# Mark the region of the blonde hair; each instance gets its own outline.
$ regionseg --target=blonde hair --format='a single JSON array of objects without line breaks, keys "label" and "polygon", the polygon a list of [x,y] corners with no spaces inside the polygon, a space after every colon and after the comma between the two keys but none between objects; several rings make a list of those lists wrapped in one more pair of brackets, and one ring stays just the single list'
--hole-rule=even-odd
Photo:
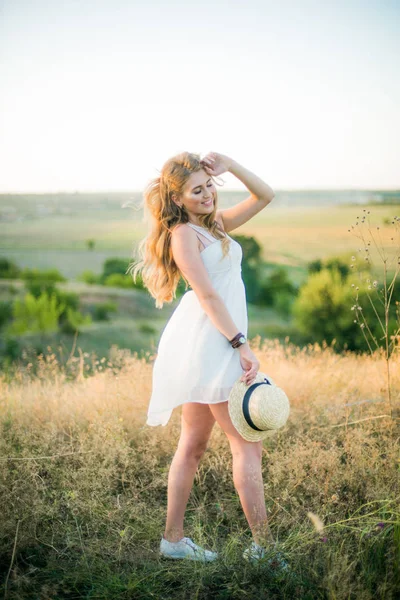
[{"label": "blonde hair", "polygon": [[[134,282],[140,270],[143,284],[156,301],[155,306],[161,310],[164,302],[169,303],[177,296],[175,294],[181,275],[186,284],[185,291],[190,284],[179,270],[174,260],[171,249],[171,235],[174,228],[181,223],[186,223],[190,220],[184,206],[180,207],[171,199],[173,194],[180,195],[186,182],[191,174],[202,169],[200,155],[194,153],[184,152],[171,158],[163,165],[160,176],[150,181],[143,194],[144,201],[143,206],[146,220],[151,224],[146,236],[138,245],[139,260],[130,264],[127,272],[131,272]],[[230,241],[220,226],[215,220],[217,205],[217,194],[215,194],[214,210],[210,213],[198,216],[199,222],[217,239],[222,241],[223,256],[225,257],[229,250]]]}]

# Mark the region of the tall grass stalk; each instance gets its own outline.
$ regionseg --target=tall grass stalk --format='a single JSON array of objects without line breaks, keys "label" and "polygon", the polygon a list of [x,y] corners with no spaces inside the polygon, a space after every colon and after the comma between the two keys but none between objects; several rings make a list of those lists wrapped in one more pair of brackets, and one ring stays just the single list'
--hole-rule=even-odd
[{"label": "tall grass stalk", "polygon": [[[381,237],[379,225],[375,227],[376,231],[375,235],[370,220],[370,210],[363,209],[364,214],[361,219],[357,215],[356,222],[348,231],[362,241],[363,246],[357,251],[364,254],[364,261],[372,267],[370,248],[372,242],[382,262],[383,270],[383,288],[379,288],[379,283],[376,279],[371,283],[369,278],[366,279],[367,286],[366,293],[384,335],[378,339],[372,332],[359,303],[359,294],[354,295],[355,303],[352,308],[355,312],[356,320],[368,345],[370,352],[374,352],[373,345],[379,350],[384,350],[384,357],[386,365],[387,400],[392,421],[394,417],[392,398],[391,373],[391,357],[394,352],[399,350],[400,328],[399,300],[395,300],[398,327],[391,336],[389,329],[389,313],[396,280],[400,270],[400,217],[394,216],[390,224],[393,234],[385,226],[385,230],[390,236],[390,245],[387,251]],[[383,308],[384,314],[383,322],[371,295],[367,290],[375,290],[377,299]],[[388,270],[395,262],[394,274],[389,284],[388,280]],[[357,272],[361,283],[366,272],[362,269]],[[357,293],[360,288],[352,284]],[[356,265],[351,263],[350,268],[354,269]],[[356,257],[352,257],[354,263]]]}]

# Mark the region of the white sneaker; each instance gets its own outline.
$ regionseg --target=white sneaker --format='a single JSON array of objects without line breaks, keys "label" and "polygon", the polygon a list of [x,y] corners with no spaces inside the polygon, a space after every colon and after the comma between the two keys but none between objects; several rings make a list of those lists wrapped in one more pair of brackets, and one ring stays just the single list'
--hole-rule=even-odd
[{"label": "white sneaker", "polygon": [[[285,571],[289,573],[290,569],[289,565],[280,552],[275,549],[273,545],[271,549],[267,550],[256,543],[253,540],[249,548],[245,549],[243,553],[243,558],[252,563],[256,563],[262,559],[264,559],[267,564],[273,568],[279,571]],[[266,557],[271,551],[271,557],[267,559]]]},{"label": "white sneaker", "polygon": [[160,555],[164,557],[175,559],[182,559],[187,558],[198,561],[206,562],[215,560],[218,556],[217,552],[206,550],[194,543],[190,538],[186,537],[181,538],[178,542],[171,542],[166,540],[163,535],[160,544]]}]

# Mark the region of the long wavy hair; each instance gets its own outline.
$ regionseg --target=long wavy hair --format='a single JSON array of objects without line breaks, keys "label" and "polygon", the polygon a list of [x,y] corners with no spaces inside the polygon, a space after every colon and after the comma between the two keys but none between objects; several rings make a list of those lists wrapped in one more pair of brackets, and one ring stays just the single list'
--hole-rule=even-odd
[{"label": "long wavy hair", "polygon": [[[167,160],[163,166],[159,177],[152,179],[144,190],[143,198],[144,220],[149,223],[149,230],[144,239],[139,242],[138,247],[139,260],[130,264],[128,268],[135,282],[139,271],[144,286],[155,299],[157,308],[162,309],[164,302],[171,303],[176,296],[176,290],[181,277],[185,282],[185,289],[190,285],[175,263],[171,249],[171,235],[174,228],[181,223],[187,223],[189,219],[188,214],[184,206],[180,207],[171,199],[173,194],[180,195],[186,182],[191,174],[202,169],[200,155],[195,153],[183,152]],[[198,216],[201,226],[207,229],[214,237],[222,242],[223,257],[229,252],[230,241],[220,226],[215,220],[218,198],[216,192],[213,212]]]}]

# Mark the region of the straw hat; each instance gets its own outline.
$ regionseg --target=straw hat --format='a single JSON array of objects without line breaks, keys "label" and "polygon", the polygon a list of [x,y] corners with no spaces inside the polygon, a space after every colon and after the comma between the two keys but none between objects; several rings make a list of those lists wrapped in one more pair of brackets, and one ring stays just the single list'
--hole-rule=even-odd
[{"label": "straw hat", "polygon": [[284,426],[288,418],[290,410],[290,404],[287,396],[284,391],[273,382],[272,378],[261,372],[258,372],[252,384],[248,386],[238,379],[232,387],[228,400],[228,408],[232,423],[245,440],[252,441],[257,441],[274,434],[276,430]]}]

